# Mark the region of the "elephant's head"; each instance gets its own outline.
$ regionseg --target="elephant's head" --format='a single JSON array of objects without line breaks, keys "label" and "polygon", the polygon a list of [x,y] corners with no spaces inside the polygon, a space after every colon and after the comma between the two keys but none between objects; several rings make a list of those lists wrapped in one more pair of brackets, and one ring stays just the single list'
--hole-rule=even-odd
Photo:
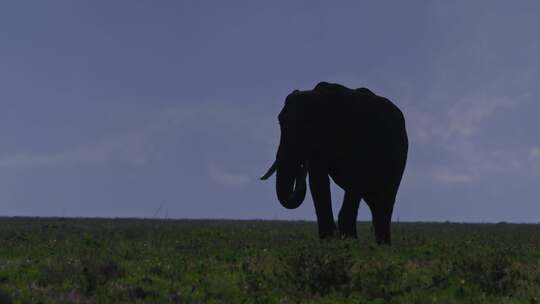
[{"label": "elephant's head", "polygon": [[261,179],[266,180],[276,172],[276,191],[279,202],[286,208],[291,209],[299,207],[302,203],[306,194],[306,179],[308,167],[308,159],[311,143],[309,132],[310,120],[312,119],[309,108],[310,102],[309,91],[305,92],[294,91],[287,98],[284,106],[278,117],[281,131],[280,142],[277,153],[275,162]]}]

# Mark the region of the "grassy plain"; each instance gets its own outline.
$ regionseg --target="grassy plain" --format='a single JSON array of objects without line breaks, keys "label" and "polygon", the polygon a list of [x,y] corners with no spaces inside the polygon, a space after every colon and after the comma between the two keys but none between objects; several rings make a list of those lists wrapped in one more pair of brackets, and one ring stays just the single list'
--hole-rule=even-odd
[{"label": "grassy plain", "polygon": [[0,303],[540,303],[540,225],[495,224],[401,223],[393,225],[393,245],[380,247],[374,244],[369,223],[358,223],[360,240],[319,241],[316,237],[316,224],[312,222],[191,220],[86,219],[0,218]]}]

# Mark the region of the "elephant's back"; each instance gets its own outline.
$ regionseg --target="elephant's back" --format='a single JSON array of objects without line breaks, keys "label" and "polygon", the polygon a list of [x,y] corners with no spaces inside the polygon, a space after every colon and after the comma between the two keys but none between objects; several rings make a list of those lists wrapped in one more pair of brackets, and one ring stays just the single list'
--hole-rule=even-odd
[{"label": "elephant's back", "polygon": [[358,144],[358,142],[365,144],[362,148],[379,152],[378,150],[384,147],[396,150],[400,147],[407,144],[404,115],[398,107],[388,99],[376,95],[356,94],[352,94],[351,96],[342,101],[337,105],[332,106],[336,111],[329,110],[332,116],[331,121],[337,129],[338,133],[347,135],[346,137],[354,141],[348,144]]}]

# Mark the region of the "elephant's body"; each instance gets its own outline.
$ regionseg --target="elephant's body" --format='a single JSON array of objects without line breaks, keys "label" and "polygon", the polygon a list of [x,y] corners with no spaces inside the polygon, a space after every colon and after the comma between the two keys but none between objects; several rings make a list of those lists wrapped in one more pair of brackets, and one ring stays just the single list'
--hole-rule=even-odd
[{"label": "elephant's body", "polygon": [[344,88],[346,92],[340,95],[313,90],[295,93],[291,98],[305,98],[309,102],[319,98],[320,107],[317,111],[320,116],[320,121],[324,121],[314,133],[317,138],[319,154],[328,165],[330,175],[336,184],[345,190],[353,190],[363,193],[379,191],[391,184],[399,184],[406,163],[408,145],[404,119],[402,113],[395,105],[385,98]]},{"label": "elephant's body", "polygon": [[394,104],[387,99],[376,95],[364,88],[353,90],[337,84],[322,83],[318,84],[313,90],[295,91],[287,97],[285,106],[279,116],[282,132],[281,140],[276,162],[277,176],[276,186],[280,202],[287,208],[296,208],[304,198],[298,199],[299,186],[307,171],[319,225],[319,234],[321,238],[333,235],[336,229],[331,207],[329,176],[345,191],[345,198],[338,219],[338,227],[342,236],[356,237],[356,220],[359,202],[363,198],[371,209],[377,242],[390,243],[390,221],[397,191],[403,174],[407,158],[408,142],[403,114]]}]

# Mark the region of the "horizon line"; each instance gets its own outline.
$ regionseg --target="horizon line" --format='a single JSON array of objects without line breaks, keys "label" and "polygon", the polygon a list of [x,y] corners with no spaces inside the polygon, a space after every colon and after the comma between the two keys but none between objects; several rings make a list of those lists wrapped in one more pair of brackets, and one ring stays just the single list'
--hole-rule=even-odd
[{"label": "horizon line", "polygon": [[[0,220],[9,219],[50,219],[63,220],[61,219],[70,220],[142,220],[151,221],[155,220],[170,221],[247,221],[274,222],[308,222],[317,223],[317,220],[297,219],[265,219],[257,218],[243,219],[221,218],[180,218],[158,217],[113,217],[91,216],[39,216],[17,215],[10,216],[6,215],[0,215]],[[412,223],[439,224],[500,224],[533,225],[539,225],[540,222],[522,222],[500,221],[473,222],[463,221],[464,222],[444,220],[446,221],[434,221],[436,220],[428,221],[421,220],[415,221],[407,220],[403,221],[391,221],[396,224],[403,223],[407,224]],[[356,221],[358,223],[371,223],[370,219],[369,220]]]}]

